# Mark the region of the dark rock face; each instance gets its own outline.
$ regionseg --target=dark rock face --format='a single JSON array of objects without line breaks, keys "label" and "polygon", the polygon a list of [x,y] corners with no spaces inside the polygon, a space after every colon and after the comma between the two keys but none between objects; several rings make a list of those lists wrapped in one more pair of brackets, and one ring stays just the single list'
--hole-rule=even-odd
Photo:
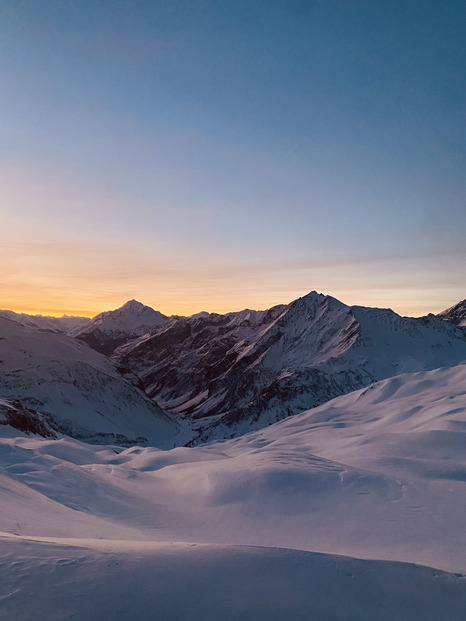
[{"label": "dark rock face", "polygon": [[438,314],[438,317],[447,321],[455,325],[462,326],[466,326],[466,299]]},{"label": "dark rock face", "polygon": [[76,433],[65,424],[59,423],[51,414],[45,413],[41,413],[31,408],[27,407],[18,400],[12,400],[8,402],[0,402],[0,425],[8,425],[24,433],[38,435],[45,438],[57,438],[59,433],[73,437],[88,442],[95,444],[113,444],[128,447],[136,445],[147,445],[147,438],[141,436],[131,439],[122,434],[114,433]]},{"label": "dark rock face", "polygon": [[194,443],[214,438],[233,437],[319,405],[335,397],[366,386],[375,381],[403,372],[416,371],[460,362],[466,358],[466,336],[464,330],[448,324],[433,316],[417,319],[401,317],[389,309],[369,309],[361,307],[349,307],[333,298],[313,292],[285,306],[278,306],[266,311],[245,311],[223,315],[213,314],[168,320],[150,336],[116,350],[115,357],[121,365],[135,373],[141,380],[146,392],[168,411],[202,420],[201,430]]},{"label": "dark rock face", "polygon": [[368,385],[373,381],[369,374],[346,372],[334,377],[317,369],[299,369],[292,374],[284,377],[276,377],[272,382],[252,396],[250,400],[242,407],[233,407],[227,411],[223,417],[202,429],[189,445],[194,445],[207,441],[212,437],[233,438],[249,431],[245,424],[252,430],[266,426],[325,403],[334,398]]},{"label": "dark rock face", "polygon": [[85,343],[98,352],[108,356],[118,347],[128,341],[129,336],[124,335],[114,338],[110,337],[98,329],[95,328],[76,336],[76,338]]},{"label": "dark rock face", "polygon": [[16,400],[10,400],[12,401],[0,403],[0,425],[9,425],[14,428],[27,434],[35,434],[43,437],[56,438],[58,429],[56,423],[50,415],[42,414],[33,409],[25,407],[20,401]]},{"label": "dark rock face", "polygon": [[250,363],[247,359],[241,360],[242,355],[252,343],[258,332],[267,328],[283,312],[283,307],[279,306],[262,313],[254,313],[254,321],[250,320],[251,313],[245,313],[243,318],[237,314],[225,315],[211,314],[205,317],[175,318],[170,320],[149,338],[129,350],[116,351],[120,364],[132,370],[141,378],[147,393],[156,399],[161,406],[171,411],[199,417],[218,414],[219,396],[229,385],[234,387],[224,402],[238,404],[238,396],[246,390],[246,384],[250,383],[250,391],[255,389],[252,381],[242,377],[243,371]]},{"label": "dark rock face", "polygon": [[[385,378],[404,373],[454,365],[466,360],[466,328],[461,326],[466,309],[465,301],[440,314],[417,318],[401,317],[389,309],[350,307],[329,296],[313,292],[286,305],[280,305],[264,311],[246,310],[225,315],[202,313],[189,317],[167,317],[133,300],[119,309],[102,314],[73,330],[74,338],[0,317],[2,348],[5,354],[0,361],[0,396],[5,399],[0,421],[27,432],[47,436],[62,433],[91,442],[128,445],[158,443],[154,434],[176,435],[185,422],[174,421],[176,417],[189,417],[197,435],[193,442],[232,437],[263,427]],[[113,361],[93,350],[110,355]],[[85,341],[91,348],[78,342]]]}]

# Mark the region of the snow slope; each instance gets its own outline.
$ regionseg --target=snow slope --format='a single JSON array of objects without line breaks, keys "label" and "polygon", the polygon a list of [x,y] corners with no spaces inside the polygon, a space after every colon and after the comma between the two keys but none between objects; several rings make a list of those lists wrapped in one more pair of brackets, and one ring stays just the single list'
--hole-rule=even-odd
[{"label": "snow slope", "polygon": [[1,538],[0,588],[5,594],[2,603],[3,619],[60,621],[73,618],[82,621],[112,621],[116,620],[147,621],[158,619],[165,621],[201,621],[221,619],[225,621],[287,621],[292,620],[341,621],[463,621],[466,615],[465,578],[418,566],[368,561],[274,548],[180,544],[125,544],[109,541],[44,541]]},{"label": "snow slope", "polygon": [[[50,619],[74,617],[85,621],[116,618],[152,619],[157,610],[162,619],[192,618],[358,620],[366,619],[427,620],[463,619],[466,613],[466,488],[466,369],[466,365],[401,375],[338,398],[309,411],[239,438],[194,448],[182,447],[167,451],[151,447],[92,446],[66,437],[58,440],[16,435],[8,426],[0,426],[0,500],[1,562],[0,600],[7,619]],[[430,569],[402,563],[429,565]]]},{"label": "snow slope", "polygon": [[118,346],[129,341],[152,331],[164,323],[167,317],[159,312],[134,300],[130,300],[118,309],[101,313],[94,317],[88,324],[78,327],[70,332],[71,335],[85,342],[98,351],[108,355]]},{"label": "snow slope", "polygon": [[452,325],[432,315],[418,319],[400,316],[388,309],[350,307],[329,296],[312,292],[286,306],[278,306],[262,312],[245,311],[223,315],[205,315],[189,318],[171,318],[151,335],[122,347],[115,352],[115,358],[139,376],[147,392],[170,412],[186,414],[200,421],[197,442],[208,441],[213,438],[230,438],[270,424],[382,379],[404,372],[432,369],[440,366],[457,364],[466,359],[466,333],[462,328]]},{"label": "snow slope", "polygon": [[14,409],[3,409],[3,418],[11,420],[15,408],[19,429],[32,430],[35,424],[44,426],[53,436],[57,432],[99,443],[108,442],[125,444],[148,443],[159,446],[168,441],[173,447],[173,437],[179,434],[180,424],[175,422],[141,391],[126,380],[109,360],[83,343],[63,334],[46,332],[0,317],[0,397],[8,402]]},{"label": "snow slope", "polygon": [[[1,548],[0,611],[19,620],[77,618],[83,620],[114,618],[152,619],[157,609],[161,618],[340,619],[454,620],[464,618],[466,602],[466,488],[466,364],[454,367],[397,376],[331,401],[319,407],[240,438],[200,447],[165,450],[149,447],[94,446],[66,438],[56,440],[15,434],[9,426],[0,426],[0,514]],[[435,570],[403,563],[430,565]]]},{"label": "snow slope", "polygon": [[[73,614],[81,620],[122,618],[145,619],[159,618],[286,619],[462,619],[466,611],[466,578],[402,563],[398,560],[425,563],[458,573],[466,570],[466,545],[463,436],[466,423],[466,365],[453,368],[400,376],[330,402],[311,411],[236,440],[191,449],[180,448],[169,451],[136,447],[125,450],[92,446],[68,439],[55,440],[5,435],[0,445],[0,528],[3,532],[0,592],[5,619],[63,619]],[[393,561],[389,564],[302,552],[311,550]]]},{"label": "snow slope", "polygon": [[81,329],[90,322],[90,318],[84,317],[63,315],[62,317],[57,317],[38,315],[31,315],[23,313],[18,313],[8,310],[0,310],[0,317],[15,321],[29,327],[33,327],[45,331],[67,333],[73,330]]}]

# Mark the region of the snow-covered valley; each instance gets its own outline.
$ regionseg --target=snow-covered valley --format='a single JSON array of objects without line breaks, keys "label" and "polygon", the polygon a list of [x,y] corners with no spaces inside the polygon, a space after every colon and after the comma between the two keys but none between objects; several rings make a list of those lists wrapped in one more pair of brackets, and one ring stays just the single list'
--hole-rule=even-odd
[{"label": "snow-covered valley", "polygon": [[[186,619],[265,619],[453,621],[466,618],[466,370],[462,329],[435,318],[399,322],[397,316],[376,314],[336,305],[331,323],[326,321],[319,346],[312,331],[315,316],[288,324],[288,334],[263,350],[275,375],[291,367],[290,355],[304,369],[306,364],[348,370],[361,355],[366,373],[387,369],[396,355],[416,372],[400,373],[342,395],[282,421],[227,440],[211,434],[209,443],[183,447],[193,436],[189,420],[163,411],[151,402],[127,369],[124,376],[108,358],[65,334],[46,332],[5,319],[0,346],[3,363],[0,380],[0,620]],[[146,436],[146,446],[83,442],[54,423],[72,419],[97,431],[95,420],[105,419],[104,434],[126,429],[126,437]],[[55,426],[47,438],[9,425],[12,408],[31,408],[45,424],[49,413]],[[265,312],[236,319],[244,339],[253,340],[251,324],[263,326]],[[99,383],[99,390],[76,374],[80,362]],[[138,335],[126,351],[153,338]],[[381,333],[381,322],[397,326],[396,332]],[[286,311],[285,306],[273,312],[272,323]],[[139,408],[134,420],[131,398]],[[360,327],[357,333],[350,330],[354,320]],[[258,335],[249,352],[265,337]],[[106,406],[106,417],[94,415]],[[166,327],[180,321],[168,317]],[[302,347],[303,329],[308,339]]]}]

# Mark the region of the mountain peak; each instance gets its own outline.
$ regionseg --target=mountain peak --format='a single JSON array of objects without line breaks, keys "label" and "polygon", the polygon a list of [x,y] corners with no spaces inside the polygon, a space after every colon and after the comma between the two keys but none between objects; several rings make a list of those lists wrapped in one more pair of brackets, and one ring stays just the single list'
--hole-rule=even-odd
[{"label": "mountain peak", "polygon": [[[139,310],[147,306],[138,301],[134,299],[132,299],[128,301],[123,305],[122,305],[121,309],[134,310]],[[151,307],[146,307],[149,308]]]},{"label": "mountain peak", "polygon": [[327,296],[314,290],[312,290],[307,294],[303,296],[302,296],[301,300],[302,299],[319,300]]},{"label": "mountain peak", "polygon": [[456,325],[461,326],[466,326],[466,299],[461,301],[455,305],[445,310],[438,314],[438,317]]},{"label": "mountain peak", "polygon": [[317,292],[313,290],[309,293],[290,303],[290,306],[295,306],[304,307],[311,310],[311,312],[318,312],[320,308],[323,312],[325,309],[330,310],[349,310],[349,307],[344,303],[332,296]]},{"label": "mountain peak", "polygon": [[134,299],[130,299],[122,306],[114,310],[103,312],[96,316],[82,329],[72,332],[72,336],[84,341],[99,352],[109,355],[114,349],[130,340],[151,332],[163,323],[168,317]]}]

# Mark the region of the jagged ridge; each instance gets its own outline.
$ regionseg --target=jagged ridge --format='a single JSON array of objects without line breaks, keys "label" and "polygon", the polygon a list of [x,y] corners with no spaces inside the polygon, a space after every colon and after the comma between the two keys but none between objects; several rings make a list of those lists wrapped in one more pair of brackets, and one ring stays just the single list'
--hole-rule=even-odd
[{"label": "jagged ridge", "polygon": [[401,317],[389,309],[372,309],[348,306],[331,297],[312,292],[286,306],[280,306],[254,314],[246,311],[224,315],[213,314],[186,318],[172,318],[150,336],[116,350],[115,355],[121,364],[132,370],[140,377],[147,392],[169,411],[199,419],[212,416],[211,422],[203,421],[198,441],[239,435],[310,408],[379,380],[404,372],[425,370],[466,360],[466,336],[463,330],[431,315],[420,319]]}]

